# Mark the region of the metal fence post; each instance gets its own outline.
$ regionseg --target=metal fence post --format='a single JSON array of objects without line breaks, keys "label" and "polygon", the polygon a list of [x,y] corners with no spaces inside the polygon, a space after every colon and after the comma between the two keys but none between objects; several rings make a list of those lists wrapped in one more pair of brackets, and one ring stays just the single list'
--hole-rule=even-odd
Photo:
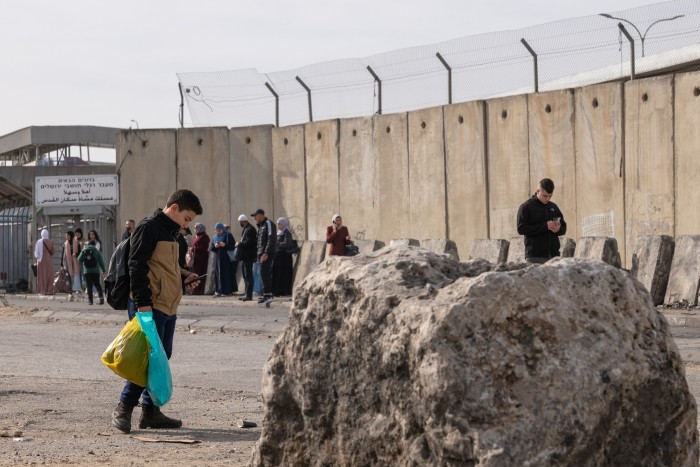
[{"label": "metal fence post", "polygon": [[446,61],[438,51],[436,55],[448,72],[448,103],[452,105],[452,69]]},{"label": "metal fence post", "polygon": [[369,72],[373,77],[378,86],[378,109],[377,114],[381,115],[382,113],[382,83],[379,77],[378,76],[368,64],[367,69]]},{"label": "metal fence post", "polygon": [[635,47],[634,40],[621,22],[617,24],[621,31],[626,37],[629,40],[630,44],[631,66],[631,70],[630,79],[633,80],[635,79]]},{"label": "metal fence post", "polygon": [[538,59],[537,55],[524,38],[521,38],[521,42],[526,48],[533,57],[534,71],[534,89],[535,93],[539,92],[538,73]]},{"label": "metal fence post", "polygon": [[275,123],[276,127],[279,127],[279,98],[278,94],[277,94],[269,83],[270,82],[265,82],[265,85],[275,98]]},{"label": "metal fence post", "polygon": [[308,97],[308,101],[309,121],[313,123],[312,108],[312,102],[311,91],[309,87],[305,84],[299,76],[296,76],[296,79],[307,92]]}]

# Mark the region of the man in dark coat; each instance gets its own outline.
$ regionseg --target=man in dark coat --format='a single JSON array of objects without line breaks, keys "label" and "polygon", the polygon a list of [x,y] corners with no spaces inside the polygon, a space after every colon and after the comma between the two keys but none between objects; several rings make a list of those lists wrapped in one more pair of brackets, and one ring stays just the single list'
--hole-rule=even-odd
[{"label": "man in dark coat", "polygon": [[559,251],[560,247],[559,236],[565,235],[567,226],[562,213],[556,204],[550,201],[554,190],[554,183],[551,179],[545,178],[540,181],[534,195],[520,206],[517,215],[517,230],[520,235],[524,235],[525,251],[525,257],[528,262],[540,264],[545,262],[552,258],[560,255]]}]

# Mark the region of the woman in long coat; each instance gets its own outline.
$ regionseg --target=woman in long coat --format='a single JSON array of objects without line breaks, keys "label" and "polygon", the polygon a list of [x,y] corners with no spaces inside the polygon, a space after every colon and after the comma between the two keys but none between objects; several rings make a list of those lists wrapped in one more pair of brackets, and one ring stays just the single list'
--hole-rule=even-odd
[{"label": "woman in long coat", "polygon": [[[203,224],[197,223],[195,226],[196,236],[193,240],[192,245],[192,249],[194,257],[194,262],[191,270],[198,275],[202,275],[207,273],[209,253],[209,247],[210,239]],[[206,277],[200,281],[196,288],[192,291],[192,295],[202,295],[204,292]]]},{"label": "woman in long coat", "polygon": [[294,254],[296,245],[288,228],[288,220],[282,217],[277,220],[277,251],[272,268],[273,292],[274,296],[288,296],[292,295],[293,261],[292,252]]},{"label": "woman in long coat", "polygon": [[235,243],[231,234],[225,231],[223,224],[217,223],[215,226],[216,233],[212,239],[210,250],[215,253],[214,275],[215,277],[215,291],[214,296],[231,296],[234,290],[231,263],[232,259],[228,252],[233,252],[235,247]]},{"label": "woman in long coat", "polygon": [[34,255],[37,260],[37,293],[43,295],[53,295],[54,291],[53,287],[54,269],[52,257],[55,251],[55,246],[54,241],[49,238],[49,233],[47,229],[41,230],[41,238],[36,243]]},{"label": "woman in long coat", "polygon": [[66,233],[66,240],[64,243],[64,247],[63,258],[61,263],[62,267],[65,266],[71,278],[72,290],[74,292],[81,292],[81,281],[80,276],[81,272],[77,257],[79,249],[79,244],[73,232],[69,230]]}]

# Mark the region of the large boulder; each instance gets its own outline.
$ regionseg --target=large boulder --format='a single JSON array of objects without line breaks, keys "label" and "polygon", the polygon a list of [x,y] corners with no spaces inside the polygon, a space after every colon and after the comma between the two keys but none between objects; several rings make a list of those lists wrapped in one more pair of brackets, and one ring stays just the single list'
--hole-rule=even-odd
[{"label": "large boulder", "polygon": [[420,249],[395,245],[360,257],[329,257],[297,288],[288,326],[277,341],[263,372],[264,419],[252,466],[366,465],[429,466],[458,465],[477,466],[698,465],[697,408],[685,380],[683,363],[664,317],[654,309],[646,289],[626,272],[598,261],[559,258],[540,266],[505,264],[494,266],[481,259],[463,263]]}]

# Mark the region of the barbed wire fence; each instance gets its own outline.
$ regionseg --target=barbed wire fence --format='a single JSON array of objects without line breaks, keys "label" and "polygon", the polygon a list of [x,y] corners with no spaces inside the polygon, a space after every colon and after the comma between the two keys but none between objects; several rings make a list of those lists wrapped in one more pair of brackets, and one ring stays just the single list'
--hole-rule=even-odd
[{"label": "barbed wire fence", "polygon": [[656,70],[682,71],[700,69],[700,0],[673,0],[627,10],[569,19],[521,29],[469,36],[434,44],[392,51],[360,59],[344,59],[313,64],[291,70],[261,73],[254,69],[216,72],[178,73],[183,111],[186,104],[193,126],[248,126],[266,124],[284,126],[334,118],[344,118],[401,112],[435,106],[517,94],[563,89],[651,74]]}]

